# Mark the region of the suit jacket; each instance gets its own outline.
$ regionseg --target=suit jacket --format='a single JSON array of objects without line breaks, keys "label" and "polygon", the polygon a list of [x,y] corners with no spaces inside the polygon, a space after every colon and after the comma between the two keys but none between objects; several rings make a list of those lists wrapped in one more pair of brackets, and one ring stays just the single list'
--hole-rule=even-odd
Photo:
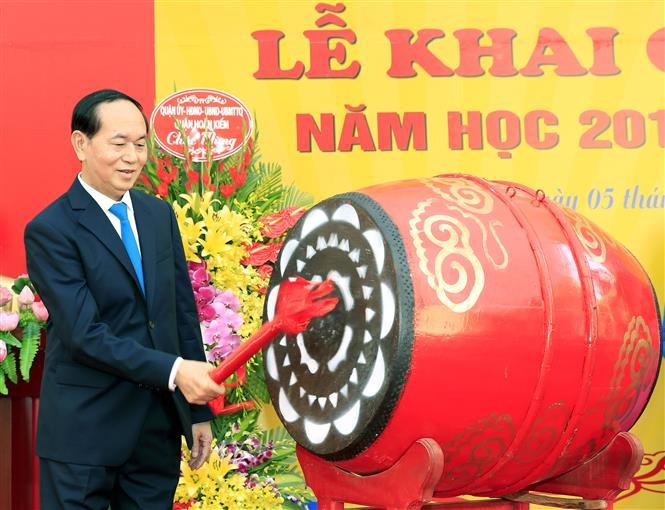
[{"label": "suit jacket", "polygon": [[[58,461],[94,465],[119,465],[128,459],[135,445],[155,391],[167,391],[170,372],[176,357],[205,361],[197,311],[176,220],[168,203],[138,191],[130,191],[139,236],[146,293],[144,297],[129,258],[118,234],[100,207],[75,179],[70,189],[31,221],[25,229],[25,243],[29,275],[50,313],[47,323],[46,353],[37,430],[37,455]],[[191,424],[212,419],[206,406],[190,406],[177,389],[172,395],[185,436],[191,447]]]}]

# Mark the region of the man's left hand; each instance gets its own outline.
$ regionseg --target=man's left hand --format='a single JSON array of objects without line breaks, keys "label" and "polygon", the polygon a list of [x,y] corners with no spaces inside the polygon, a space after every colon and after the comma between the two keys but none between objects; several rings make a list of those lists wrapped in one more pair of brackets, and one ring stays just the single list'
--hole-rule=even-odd
[{"label": "man's left hand", "polygon": [[191,451],[191,457],[189,463],[191,469],[195,470],[201,467],[206,460],[211,450],[212,434],[210,422],[203,422],[201,423],[196,423],[192,425],[193,439],[193,443]]}]

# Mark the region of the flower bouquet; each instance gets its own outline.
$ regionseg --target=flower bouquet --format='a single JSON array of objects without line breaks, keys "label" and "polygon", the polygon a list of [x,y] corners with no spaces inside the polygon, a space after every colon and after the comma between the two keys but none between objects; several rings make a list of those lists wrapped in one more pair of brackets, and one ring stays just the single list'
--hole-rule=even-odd
[{"label": "flower bouquet", "polygon": [[11,288],[0,286],[0,394],[8,395],[7,379],[16,385],[20,373],[22,380],[28,382],[30,378],[30,370],[39,349],[41,332],[48,317],[48,311],[35,292],[27,276],[23,275],[17,278]]},{"label": "flower bouquet", "polygon": [[[313,199],[292,185],[283,185],[280,165],[261,162],[256,132],[236,153],[222,160],[193,161],[186,147],[184,160],[171,156],[151,141],[151,155],[137,187],[172,203],[178,221],[198,311],[206,355],[209,363],[218,364],[260,327],[268,281],[287,230],[294,225]],[[214,449],[206,464],[197,471],[191,471],[186,462],[187,453],[185,449],[174,509],[199,508],[231,509],[236,508],[300,508],[313,497],[304,484],[295,460],[295,444],[283,427],[268,431],[262,430],[258,423],[260,410],[269,400],[260,353],[255,356],[227,382],[224,412],[213,421]]]}]

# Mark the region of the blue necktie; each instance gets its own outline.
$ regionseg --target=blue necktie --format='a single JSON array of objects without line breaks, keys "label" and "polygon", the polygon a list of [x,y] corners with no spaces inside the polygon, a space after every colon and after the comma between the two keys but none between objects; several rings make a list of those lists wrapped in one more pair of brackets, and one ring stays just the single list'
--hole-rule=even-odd
[{"label": "blue necktie", "polygon": [[127,207],[125,203],[119,202],[110,207],[109,211],[119,219],[121,223],[121,238],[135,271],[143,293],[145,295],[142,265],[141,262],[141,257],[127,214]]}]

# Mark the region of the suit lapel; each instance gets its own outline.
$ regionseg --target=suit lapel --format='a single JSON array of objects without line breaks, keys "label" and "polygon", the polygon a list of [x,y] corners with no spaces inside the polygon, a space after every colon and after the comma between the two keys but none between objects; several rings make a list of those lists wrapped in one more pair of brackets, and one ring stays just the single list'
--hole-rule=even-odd
[{"label": "suit lapel", "polygon": [[[133,278],[139,294],[142,294],[138,280],[135,272],[126,250],[119,235],[112,225],[105,213],[86,191],[85,191],[76,178],[69,191],[68,196],[72,209],[81,211],[78,221],[85,228],[91,232],[122,265],[131,276]],[[143,243],[141,243],[141,248],[143,251]]]},{"label": "suit lapel", "polygon": [[156,257],[157,253],[155,229],[158,224],[158,220],[153,217],[149,208],[140,193],[134,192],[130,192],[131,194],[137,228],[139,235],[139,239],[142,258],[142,264],[144,276],[144,282],[147,300],[150,304],[154,297],[156,278]]}]

